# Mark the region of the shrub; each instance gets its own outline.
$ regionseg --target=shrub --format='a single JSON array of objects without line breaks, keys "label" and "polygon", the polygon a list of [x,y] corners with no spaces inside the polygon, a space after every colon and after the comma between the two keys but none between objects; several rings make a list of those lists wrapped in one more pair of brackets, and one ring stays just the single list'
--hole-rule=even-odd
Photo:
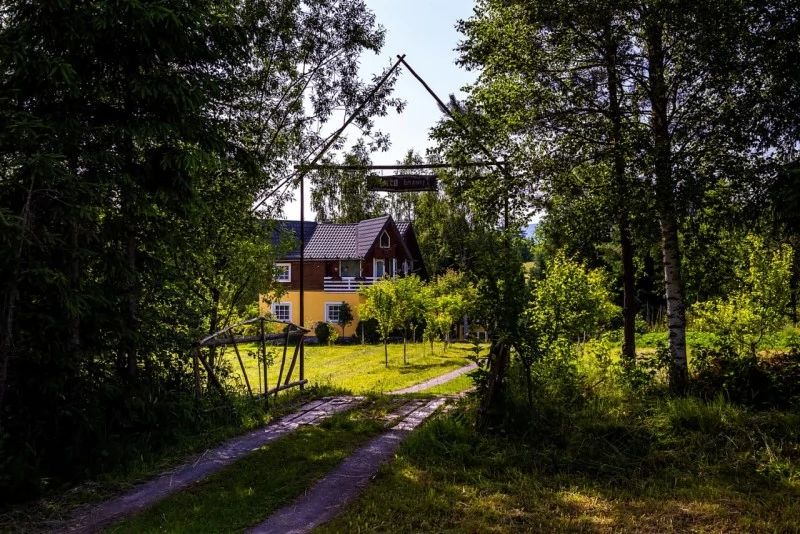
[{"label": "shrub", "polygon": [[358,338],[369,344],[376,344],[380,342],[381,338],[377,320],[373,319],[359,321],[356,327],[356,334]]},{"label": "shrub", "polygon": [[331,345],[338,339],[338,332],[332,324],[325,322],[318,322],[315,327],[315,334],[319,343]]},{"label": "shrub", "polygon": [[786,244],[770,252],[761,239],[755,236],[748,236],[739,254],[742,258],[736,268],[738,289],[724,300],[718,299],[695,304],[690,311],[695,329],[708,331],[718,335],[723,344],[743,354],[755,355],[758,346],[766,334],[777,331],[784,323],[786,307],[789,301],[792,258],[792,249]]},{"label": "shrub", "polygon": [[730,347],[696,349],[693,353],[692,362],[695,390],[702,398],[709,399],[722,395],[735,403],[760,409],[786,409],[800,404],[800,353],[793,351],[764,358],[749,354],[741,355]]}]

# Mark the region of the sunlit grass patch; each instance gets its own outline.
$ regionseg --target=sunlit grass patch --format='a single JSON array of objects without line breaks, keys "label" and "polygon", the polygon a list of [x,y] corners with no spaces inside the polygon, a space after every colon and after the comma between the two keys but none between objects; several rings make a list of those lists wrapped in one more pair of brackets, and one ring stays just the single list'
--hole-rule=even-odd
[{"label": "sunlit grass patch", "polygon": [[[469,363],[468,357],[471,353],[471,344],[451,344],[446,351],[442,343],[436,343],[432,354],[429,344],[409,343],[407,349],[407,363],[403,364],[403,344],[389,344],[389,368],[384,365],[383,345],[357,345],[305,346],[305,376],[311,383],[340,388],[358,394],[370,392],[382,393],[404,388],[457,369]],[[259,371],[257,359],[247,356],[247,352],[256,352],[252,346],[243,346],[241,351],[251,385],[257,392]],[[275,363],[268,368],[268,378],[271,388],[279,373],[282,348],[272,347]],[[231,349],[224,353],[234,376],[241,376],[239,364]],[[298,368],[294,367],[293,379],[298,378]],[[284,376],[289,369],[287,363]],[[286,360],[291,358],[290,350]]]}]

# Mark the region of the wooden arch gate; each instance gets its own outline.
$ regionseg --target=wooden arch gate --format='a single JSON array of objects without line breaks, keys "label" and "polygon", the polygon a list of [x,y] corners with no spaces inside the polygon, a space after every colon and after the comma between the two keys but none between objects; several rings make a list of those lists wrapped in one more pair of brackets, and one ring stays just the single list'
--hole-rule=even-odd
[{"label": "wooden arch gate", "polygon": [[[204,354],[204,349],[232,346],[240,367],[246,387],[251,398],[263,397],[266,401],[271,394],[277,397],[279,391],[305,385],[308,381],[304,376],[304,366],[300,363],[297,380],[292,381],[292,376],[304,343],[304,336],[310,331],[294,323],[274,320],[259,316],[228,327],[201,339],[194,344],[193,368],[195,384],[195,395],[198,399],[202,396],[201,364],[207,375],[208,383],[225,396],[225,391],[211,364]],[[257,356],[259,364],[259,372],[256,378],[260,383],[263,377],[263,392],[254,394],[239,346],[244,343],[257,344]],[[268,361],[268,357],[276,347],[282,347],[279,371],[273,387],[269,387],[269,378],[268,369],[273,362]],[[293,351],[287,368],[287,358],[290,347]],[[269,352],[266,345],[270,345]],[[274,332],[275,328],[281,331]]]}]

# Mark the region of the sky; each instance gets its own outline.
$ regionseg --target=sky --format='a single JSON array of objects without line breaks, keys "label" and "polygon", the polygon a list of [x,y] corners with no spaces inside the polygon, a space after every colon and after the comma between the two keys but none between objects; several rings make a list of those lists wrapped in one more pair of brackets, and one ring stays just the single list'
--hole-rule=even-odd
[{"label": "sky", "polygon": [[[455,29],[456,21],[472,16],[473,4],[472,0],[366,0],[376,17],[376,22],[387,30],[384,47],[379,54],[369,52],[361,56],[361,79],[368,79],[394,63],[398,54],[406,54],[405,60],[426,82],[440,98],[446,101],[451,93],[462,96],[461,88],[475,80],[476,74],[456,66],[457,53],[454,49],[462,37]],[[395,87],[394,95],[408,102],[402,114],[392,112],[385,117],[375,119],[377,128],[391,137],[390,151],[372,154],[373,164],[395,164],[410,148],[424,155],[429,144],[428,131],[442,116],[435,101],[409,71],[403,71]],[[286,206],[284,211],[287,219],[300,219],[299,201]],[[310,194],[306,192],[306,220],[313,220],[314,215],[309,206]],[[357,128],[351,127],[344,131],[350,141],[356,138]]]}]

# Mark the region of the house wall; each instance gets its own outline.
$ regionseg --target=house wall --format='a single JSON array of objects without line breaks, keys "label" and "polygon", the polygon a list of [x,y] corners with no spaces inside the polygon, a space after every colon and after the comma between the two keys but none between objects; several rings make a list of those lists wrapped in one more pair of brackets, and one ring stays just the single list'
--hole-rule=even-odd
[{"label": "house wall", "polygon": [[[324,287],[324,280],[326,269],[326,263],[323,261],[316,261],[308,260],[304,262],[304,283],[306,290],[322,290]],[[299,291],[300,285],[300,261],[284,262],[291,264],[291,282],[283,282],[285,289]]]},{"label": "house wall", "polygon": [[[347,302],[351,307],[354,318],[353,322],[345,328],[345,336],[354,336],[356,326],[359,320],[358,305],[365,300],[356,293],[332,293],[322,291],[304,290],[305,300],[304,304],[305,326],[313,331],[314,323],[325,321],[325,304],[330,303],[336,303]],[[281,297],[280,302],[291,302],[292,322],[300,325],[299,304],[299,291],[289,291]],[[260,309],[262,315],[270,311],[270,304],[261,302]],[[341,336],[341,328],[336,324],[337,329]]]}]

